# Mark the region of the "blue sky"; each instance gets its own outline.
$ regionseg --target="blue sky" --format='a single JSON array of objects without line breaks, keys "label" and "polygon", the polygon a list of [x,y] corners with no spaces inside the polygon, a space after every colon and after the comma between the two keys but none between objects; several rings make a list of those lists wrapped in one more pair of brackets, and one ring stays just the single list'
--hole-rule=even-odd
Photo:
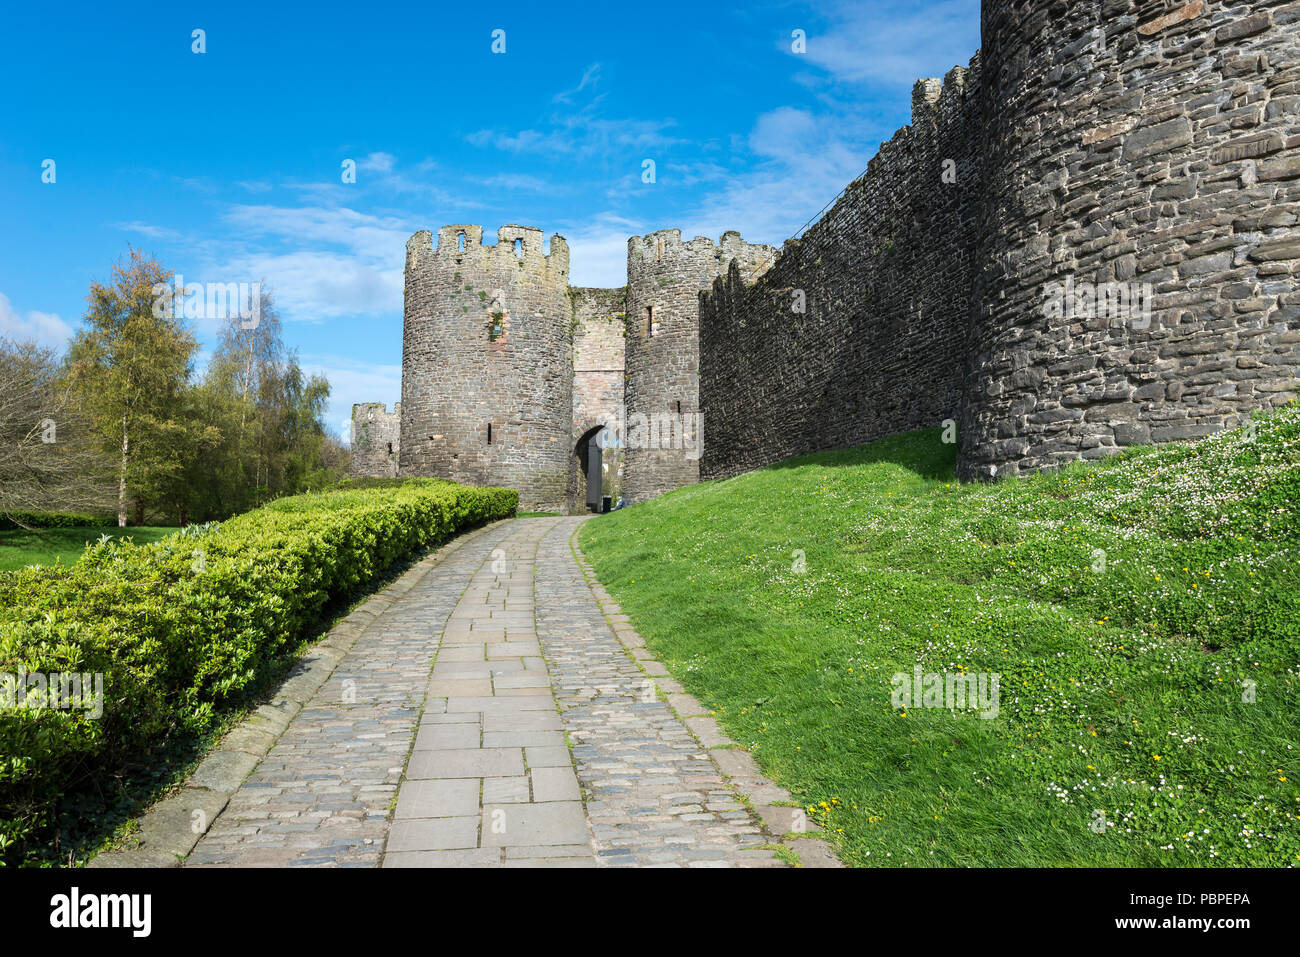
[{"label": "blue sky", "polygon": [[[0,334],[61,346],[80,323],[89,282],[105,279],[130,244],[153,254],[191,282],[268,282],[284,317],[284,337],[307,367],[331,379],[330,425],[341,430],[353,402],[400,399],[403,245],[413,231],[449,223],[528,224],[568,238],[574,284],[618,286],[625,280],[626,237],[666,227],[716,238],[734,228],[750,241],[779,244],[861,171],[883,140],[909,121],[912,81],[967,63],[979,44],[979,0],[792,3],[440,3],[408,5],[315,3],[297,8],[266,3],[10,5],[0,46]],[[202,319],[193,328],[206,352],[214,329]],[[346,159],[357,162],[357,183],[340,181]],[[791,33],[806,31],[806,53],[791,52]],[[206,53],[191,52],[194,29],[206,31]],[[656,161],[656,183],[641,182],[644,159]],[[495,29],[505,30],[505,54],[490,51]],[[46,158],[56,161],[54,184],[40,179]]]}]

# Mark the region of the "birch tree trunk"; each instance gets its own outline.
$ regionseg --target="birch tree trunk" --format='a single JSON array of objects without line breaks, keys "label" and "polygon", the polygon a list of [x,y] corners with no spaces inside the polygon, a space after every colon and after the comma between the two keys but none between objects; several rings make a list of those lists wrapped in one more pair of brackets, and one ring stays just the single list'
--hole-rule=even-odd
[{"label": "birch tree trunk", "polygon": [[127,426],[127,416],[124,412],[122,422],[122,440],[119,479],[118,502],[118,527],[127,527],[127,469],[129,445]]}]

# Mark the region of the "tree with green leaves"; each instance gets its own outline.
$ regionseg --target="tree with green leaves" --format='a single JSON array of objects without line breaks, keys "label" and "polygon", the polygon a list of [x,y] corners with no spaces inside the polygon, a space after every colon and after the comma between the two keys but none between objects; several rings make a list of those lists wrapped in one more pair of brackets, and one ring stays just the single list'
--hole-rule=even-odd
[{"label": "tree with green leaves", "polygon": [[220,465],[206,470],[205,485],[208,499],[239,511],[259,505],[271,499],[346,476],[346,460],[340,463],[340,448],[329,447],[323,418],[330,389],[327,379],[304,373],[294,352],[283,347],[281,318],[265,282],[257,284],[259,300],[244,311],[258,319],[251,323],[232,315],[224,326],[202,387],[212,415],[220,417],[225,438],[214,454],[220,456]]},{"label": "tree with green leaves", "polygon": [[84,327],[71,342],[67,360],[68,379],[77,392],[79,403],[103,446],[114,457],[117,482],[117,515],[119,527],[127,525],[129,500],[134,496],[137,522],[142,521],[148,495],[165,494],[166,485],[187,442],[193,441],[194,423],[185,424],[185,394],[188,389],[196,340],[172,308],[172,271],[132,248],[126,260],[115,264],[111,284],[91,283]]}]

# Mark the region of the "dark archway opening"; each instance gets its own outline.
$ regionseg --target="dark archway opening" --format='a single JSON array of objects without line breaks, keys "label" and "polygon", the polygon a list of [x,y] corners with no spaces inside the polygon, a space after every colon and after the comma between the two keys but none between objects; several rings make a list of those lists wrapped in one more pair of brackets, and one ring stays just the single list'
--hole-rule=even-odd
[{"label": "dark archway opening", "polygon": [[603,451],[600,438],[605,426],[597,426],[584,433],[577,443],[574,451],[579,463],[579,468],[585,487],[585,504],[588,509],[598,513],[602,511],[603,465]]}]

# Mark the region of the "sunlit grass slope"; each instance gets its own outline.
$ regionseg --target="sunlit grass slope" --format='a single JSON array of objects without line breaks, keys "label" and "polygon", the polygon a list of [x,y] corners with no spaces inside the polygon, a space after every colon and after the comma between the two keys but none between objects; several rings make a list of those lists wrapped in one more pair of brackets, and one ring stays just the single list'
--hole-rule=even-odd
[{"label": "sunlit grass slope", "polygon": [[103,534],[113,538],[128,537],[138,545],[151,543],[177,531],[175,527],[155,527],[141,526],[124,528],[112,527],[88,527],[20,529],[0,530],[0,571],[9,571],[31,565],[52,565],[58,562],[68,565],[75,563],[81,556],[89,543],[97,542]]},{"label": "sunlit grass slope", "polygon": [[[936,430],[906,434],[845,451],[808,456],[725,481],[700,484],[586,523],[579,541],[600,577],[668,668],[826,829],[845,860],[853,865],[1297,865],[1300,856],[1300,408],[1293,405],[1255,420],[1253,426],[1192,443],[1133,449],[1105,460],[1019,480],[962,486],[953,479],[953,451]],[[987,720],[968,710],[894,707],[891,676],[922,671],[998,674],[998,717]]]}]

